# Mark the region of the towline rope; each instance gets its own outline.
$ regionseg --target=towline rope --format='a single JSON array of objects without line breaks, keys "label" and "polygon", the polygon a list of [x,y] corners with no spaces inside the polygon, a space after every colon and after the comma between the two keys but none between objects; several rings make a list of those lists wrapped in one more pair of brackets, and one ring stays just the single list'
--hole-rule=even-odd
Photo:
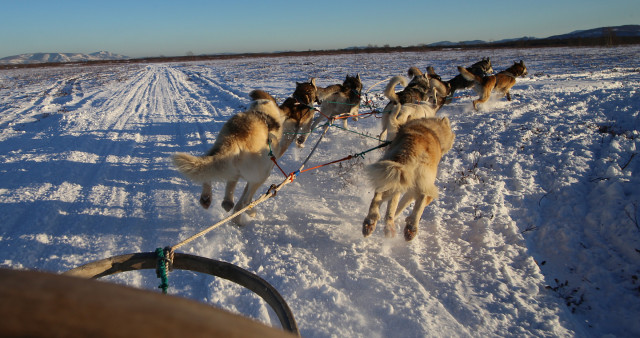
[{"label": "towline rope", "polygon": [[364,155],[368,153],[369,152],[388,146],[391,142],[390,141],[386,141],[386,142],[362,152],[351,155],[349,155],[343,158],[313,167],[299,171],[301,173],[316,169],[333,164],[348,160],[359,157],[364,158]]},{"label": "towline rope", "polygon": [[[305,169],[304,168],[317,149],[318,146],[335,120],[352,116],[350,115],[341,116],[330,118],[319,112],[329,120],[325,125],[324,129],[308,156],[302,163],[299,169],[287,175],[283,169],[278,165],[277,160],[273,154],[270,142],[268,142],[269,148],[269,155],[274,164],[286,178],[278,185],[272,184],[266,192],[246,206],[214,224],[190,237],[174,245],[156,249],[156,253],[158,260],[156,271],[157,276],[161,279],[161,283],[159,287],[166,295],[168,287],[168,272],[172,267],[173,256],[176,250],[213,230],[237,216],[273,197],[285,186],[290,183],[301,173],[309,171],[340,162],[359,157],[363,158],[365,154],[377,149],[383,148],[390,144],[388,141],[370,149],[333,161]],[[362,116],[375,114],[380,112],[374,110],[369,113],[359,114],[354,116]],[[382,80],[370,87],[367,92],[376,85],[387,80]],[[374,137],[355,132],[358,134],[372,138]],[[345,128],[340,128],[346,130]]]},{"label": "towline rope", "polygon": [[292,182],[304,167],[317,148],[320,142],[331,125],[327,124],[324,131],[311,152],[298,170],[288,175],[285,174],[286,178],[278,185],[271,185],[267,191],[267,192],[243,208],[239,210],[209,227],[182,241],[175,245],[165,248],[166,252],[172,253],[179,248],[206,234],[235,217],[265,201],[270,198],[275,196],[284,186]]}]

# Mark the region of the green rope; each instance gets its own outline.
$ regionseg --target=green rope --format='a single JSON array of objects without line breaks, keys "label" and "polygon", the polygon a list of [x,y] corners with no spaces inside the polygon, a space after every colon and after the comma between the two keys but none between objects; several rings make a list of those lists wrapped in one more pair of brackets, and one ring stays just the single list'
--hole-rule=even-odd
[{"label": "green rope", "polygon": [[330,103],[337,104],[348,105],[353,106],[360,105],[360,103],[353,103],[343,102],[327,101],[323,101],[323,103]]},{"label": "green rope", "polygon": [[367,153],[377,149],[383,148],[391,144],[391,141],[385,141],[385,142],[377,146],[359,153],[353,155],[353,157],[359,157],[364,158],[364,155],[367,154]]},{"label": "green rope", "polygon": [[341,127],[337,125],[332,125],[332,126],[349,132],[354,133],[358,135],[363,136],[376,140],[380,141],[380,139],[376,137],[375,137],[365,134],[350,130],[343,127]]},{"label": "green rope", "polygon": [[168,286],[168,279],[167,266],[169,261],[166,256],[164,249],[160,248],[156,248],[155,252],[158,258],[157,263],[156,269],[156,273],[157,277],[161,279],[161,284],[157,287],[162,289],[162,294],[167,294]]},{"label": "green rope", "polygon": [[270,143],[270,138],[268,138],[267,143],[269,148],[269,152],[268,156],[271,157],[275,157],[272,151],[271,142]]}]

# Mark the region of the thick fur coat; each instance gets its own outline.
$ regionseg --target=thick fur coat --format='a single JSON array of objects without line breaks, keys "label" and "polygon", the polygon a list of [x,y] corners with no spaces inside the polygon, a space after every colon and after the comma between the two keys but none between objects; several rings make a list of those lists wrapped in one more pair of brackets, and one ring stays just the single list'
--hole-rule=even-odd
[{"label": "thick fur coat", "polygon": [[[312,115],[310,106],[317,99],[315,83],[313,79],[308,83],[298,83],[294,94],[279,106],[271,95],[258,89],[249,94],[253,101],[247,111],[239,113],[229,119],[223,126],[211,149],[205,156],[194,156],[184,153],[176,153],[173,157],[173,163],[180,172],[189,179],[202,184],[200,203],[205,209],[210,207],[212,197],[212,181],[226,181],[225,194],[222,201],[222,207],[228,211],[234,208],[234,212],[242,209],[250,203],[256,191],[268,177],[274,165],[271,157],[278,158],[282,156],[292,142],[296,133],[300,130],[301,123]],[[237,204],[233,200],[234,190],[240,178],[246,180],[247,184]],[[235,224],[241,224],[241,214],[234,218]],[[252,216],[256,213],[250,210],[246,213]]]},{"label": "thick fur coat", "polygon": [[[434,100],[429,100],[429,93],[433,92],[434,98],[436,92],[434,88],[430,86],[430,80],[415,67],[411,67],[408,74],[414,74],[413,85],[402,76],[396,76],[391,79],[384,90],[384,94],[390,101],[383,111],[382,120],[382,131],[378,138],[390,140],[393,139],[400,126],[408,121],[419,118],[434,117],[441,105],[434,104]],[[395,87],[399,84],[405,88],[396,94]],[[421,99],[416,102],[417,97]]]},{"label": "thick fur coat", "polygon": [[304,147],[304,143],[311,131],[315,129],[320,123],[334,117],[341,116],[343,119],[343,127],[348,128],[347,117],[351,116],[356,122],[361,99],[362,83],[359,75],[353,76],[347,75],[342,84],[336,84],[323,88],[318,88],[318,99],[320,102],[320,112],[313,121],[313,123],[309,122],[303,125],[300,135],[297,140],[298,147]]},{"label": "thick fur coat", "polygon": [[373,232],[380,217],[379,211],[381,202],[388,201],[387,212],[385,218],[385,236],[394,237],[396,233],[394,220],[397,215],[412,202],[416,202],[410,215],[406,219],[404,231],[404,236],[407,241],[411,240],[416,236],[418,223],[426,206],[438,197],[438,190],[435,184],[438,165],[444,153],[450,150],[456,137],[452,131],[449,119],[445,118],[423,118],[410,121],[403,125],[381,159],[377,162],[366,167],[366,172],[375,191],[368,213],[363,223],[363,236],[368,236]]},{"label": "thick fur coat", "polygon": [[[487,57],[473,64],[470,67],[464,68],[469,72],[477,76],[485,76],[491,74],[495,70],[493,70],[490,58]],[[458,90],[471,88],[474,85],[474,81],[468,79],[462,75],[460,73],[447,82],[450,88],[450,95],[453,95],[454,92]]]},{"label": "thick fur coat", "polygon": [[460,74],[466,79],[473,82],[475,91],[479,94],[479,98],[473,101],[473,106],[477,111],[479,103],[484,103],[490,98],[491,92],[496,91],[507,97],[509,102],[511,98],[509,91],[516,84],[516,77],[522,77],[528,74],[527,69],[522,60],[520,62],[516,62],[509,68],[494,75],[488,76],[480,76],[469,71],[462,67],[458,67]]}]

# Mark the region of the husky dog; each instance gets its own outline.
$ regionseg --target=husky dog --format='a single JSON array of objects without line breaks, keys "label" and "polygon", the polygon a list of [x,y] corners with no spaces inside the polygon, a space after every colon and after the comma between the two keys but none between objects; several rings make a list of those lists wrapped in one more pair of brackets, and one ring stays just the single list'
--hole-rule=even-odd
[{"label": "husky dog", "polygon": [[370,181],[375,188],[374,196],[371,202],[368,214],[364,220],[362,230],[365,237],[370,235],[375,229],[377,222],[380,218],[379,210],[381,202],[388,200],[387,212],[385,218],[385,237],[394,237],[396,233],[394,218],[413,201],[415,202],[412,212],[406,219],[406,224],[404,230],[404,237],[408,242],[416,236],[418,223],[426,206],[438,197],[438,190],[434,183],[436,178],[438,165],[443,154],[451,149],[455,136],[451,129],[449,118],[443,118],[423,118],[410,121],[403,125],[381,159],[377,162],[365,167]]},{"label": "husky dog", "polygon": [[[475,63],[466,69],[466,70],[475,75],[480,76],[485,76],[494,72],[491,63],[490,58],[487,58]],[[450,92],[449,95],[452,96],[455,91],[458,90],[471,88],[475,83],[471,80],[470,80],[459,74],[447,82],[450,88]]]},{"label": "husky dog", "polygon": [[522,60],[519,62],[514,62],[514,65],[503,71],[491,76],[479,76],[469,71],[462,67],[458,67],[461,76],[462,76],[467,80],[473,82],[475,91],[480,95],[479,99],[473,101],[473,107],[477,110],[478,103],[483,103],[488,100],[492,91],[496,91],[501,92],[504,97],[505,94],[509,102],[511,98],[509,91],[516,83],[516,77],[523,77],[528,74],[527,69]]},{"label": "husky dog", "polygon": [[[407,85],[406,79],[401,76],[394,76],[387,85],[384,91],[384,95],[390,100],[390,104],[399,103],[401,104],[421,102],[427,100],[429,96],[431,87],[429,78],[416,67],[411,67],[406,74],[412,79]],[[396,94],[395,88],[398,84],[402,84],[405,88]],[[387,112],[387,108],[388,104],[384,111]]]},{"label": "husky dog", "polygon": [[[409,120],[426,117],[434,117],[437,111],[442,107],[443,101],[438,100],[438,93],[446,90],[440,81],[432,79],[427,75],[422,73],[417,67],[411,67],[407,73],[414,78],[409,82],[402,76],[396,76],[392,78],[384,90],[384,94],[390,101],[384,109],[382,119],[382,131],[378,138],[393,139],[400,125],[404,124]],[[399,84],[405,87],[402,91],[396,93],[394,87]]]},{"label": "husky dog", "polygon": [[398,95],[394,92],[393,87],[389,88],[390,85],[400,84],[407,87],[407,80],[401,76],[395,76],[390,82],[385,90],[385,94],[390,100],[390,102],[385,109],[385,110],[389,109],[390,111],[382,116],[382,131],[378,138],[382,139],[385,138],[388,140],[392,140],[395,136],[400,126],[411,120],[420,118],[435,117],[437,108],[429,102],[425,101],[414,102],[401,104]]},{"label": "husky dog", "polygon": [[[336,84],[323,88],[318,88],[318,98],[321,103],[320,109],[320,113],[313,121],[313,123],[309,122],[303,125],[300,135],[297,140],[298,147],[304,147],[304,144],[310,132],[318,126],[324,120],[340,115],[345,115],[354,116],[352,120],[357,121],[357,116],[359,111],[360,99],[362,88],[362,83],[358,73],[355,77],[347,75],[342,84]],[[343,118],[343,126],[347,129],[347,118]]]},{"label": "husky dog", "polygon": [[427,76],[429,77],[433,90],[433,100],[435,105],[442,106],[451,102],[451,98],[454,90],[451,85],[448,81],[443,81],[439,75],[435,73],[434,67],[430,66],[427,69]]},{"label": "husky dog", "polygon": [[[311,105],[317,98],[317,89],[314,79],[307,83],[298,83],[294,94],[279,106],[271,95],[261,90],[254,90],[249,94],[253,101],[247,111],[236,114],[223,125],[212,147],[205,156],[198,157],[183,153],[173,154],[173,163],[182,174],[192,180],[203,184],[200,203],[205,209],[209,208],[212,198],[211,180],[226,181],[226,186],[222,206],[226,211],[242,209],[250,203],[256,191],[268,177],[274,164],[270,157],[280,158],[292,142],[301,125],[312,116]],[[248,182],[234,209],[233,193],[240,177]],[[234,218],[235,224],[241,224],[241,214]],[[255,210],[248,210],[247,214],[255,217]]]}]

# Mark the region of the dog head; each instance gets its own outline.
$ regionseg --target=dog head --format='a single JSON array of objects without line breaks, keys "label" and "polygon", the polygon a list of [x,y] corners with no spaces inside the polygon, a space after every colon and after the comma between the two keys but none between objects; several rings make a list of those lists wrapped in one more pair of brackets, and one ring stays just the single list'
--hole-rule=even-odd
[{"label": "dog head", "polygon": [[360,99],[360,97],[362,89],[362,83],[358,73],[355,77],[347,75],[342,85],[344,89],[348,91],[349,97],[349,98],[354,100],[357,98],[358,102]]},{"label": "dog head", "polygon": [[315,78],[311,78],[309,82],[304,82],[302,83],[296,82],[296,88],[292,96],[298,103],[305,105],[311,105],[315,103],[319,102],[317,94],[317,87],[315,83]]},{"label": "dog head", "polygon": [[490,74],[494,72],[489,56],[485,60],[484,58],[479,62],[477,63],[477,67],[481,70],[486,74]]},{"label": "dog head", "polygon": [[317,89],[315,82],[315,78],[313,78],[308,82],[300,83],[296,82],[296,88],[291,97],[286,99],[280,107],[285,114],[288,120],[296,125],[296,133],[301,125],[305,125],[307,123],[313,118],[314,112],[313,102],[318,102]]},{"label": "dog head", "polygon": [[528,73],[527,69],[523,61],[521,59],[520,62],[514,62],[514,65],[509,68],[510,72],[515,76],[525,77]]}]

